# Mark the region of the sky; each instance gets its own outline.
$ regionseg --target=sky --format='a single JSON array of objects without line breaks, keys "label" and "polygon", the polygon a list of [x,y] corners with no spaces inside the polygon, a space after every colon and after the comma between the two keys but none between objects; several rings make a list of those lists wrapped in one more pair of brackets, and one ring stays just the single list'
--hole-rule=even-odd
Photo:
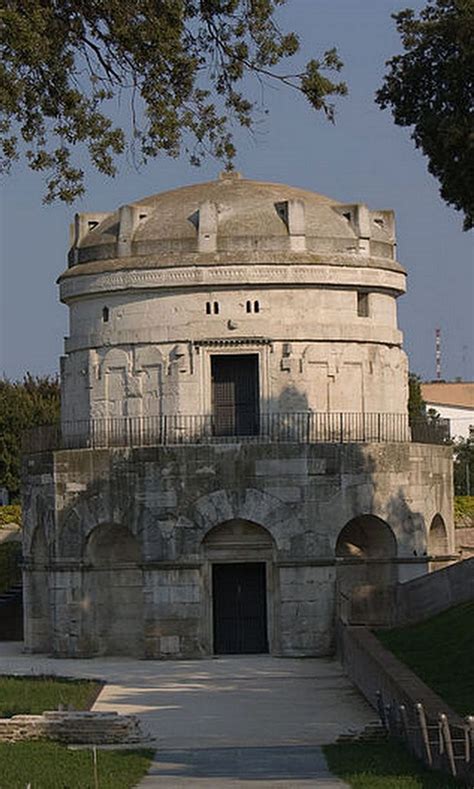
[{"label": "sky", "polygon": [[[372,209],[394,208],[397,222],[398,258],[408,272],[408,293],[398,301],[399,322],[412,371],[426,380],[435,378],[435,328],[441,329],[442,378],[474,380],[473,235],[462,231],[462,216],[440,200],[438,182],[427,172],[427,162],[411,141],[409,130],[394,125],[390,111],[381,111],[374,102],[374,93],[382,82],[385,61],[402,49],[390,14],[408,5],[419,11],[426,2],[411,0],[289,0],[279,16],[282,26],[297,31],[302,41],[302,61],[335,45],[345,65],[341,76],[349,84],[349,96],[338,100],[335,126],[313,111],[296,92],[267,85],[263,97],[269,113],[252,136],[242,129],[236,132],[237,151],[236,168],[247,178],[285,183],[319,192],[346,203],[364,202]],[[106,211],[148,195],[185,185],[215,179],[222,167],[212,158],[199,168],[192,167],[183,156],[175,161],[164,157],[151,162],[139,172],[124,159],[114,180],[98,175],[88,166],[84,153],[87,189],[85,197],[71,206],[41,204],[45,189],[42,178],[19,163],[3,184],[1,199],[0,376],[18,380],[28,371],[37,375],[57,373],[67,327],[67,308],[59,303],[56,279],[65,268],[69,225],[76,211]]]}]

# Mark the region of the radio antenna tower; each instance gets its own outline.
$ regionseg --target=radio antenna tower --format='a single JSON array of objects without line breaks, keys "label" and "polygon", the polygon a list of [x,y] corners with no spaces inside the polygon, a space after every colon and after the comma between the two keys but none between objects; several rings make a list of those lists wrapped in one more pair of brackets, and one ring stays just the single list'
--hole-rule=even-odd
[{"label": "radio antenna tower", "polygon": [[435,344],[436,366],[436,380],[439,381],[441,380],[441,329],[436,327],[435,334]]}]

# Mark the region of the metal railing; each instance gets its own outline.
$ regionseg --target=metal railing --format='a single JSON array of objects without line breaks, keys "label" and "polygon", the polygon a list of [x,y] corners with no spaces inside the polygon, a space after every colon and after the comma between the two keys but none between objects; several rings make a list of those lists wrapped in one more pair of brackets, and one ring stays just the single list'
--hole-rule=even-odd
[{"label": "metal railing", "polygon": [[302,412],[261,414],[237,423],[217,418],[212,415],[167,415],[140,417],[116,417],[81,420],[32,428],[23,435],[23,452],[30,453],[59,449],[126,447],[140,447],[166,445],[232,443],[297,443],[304,444],[327,443],[403,443],[413,441],[425,443],[445,443],[449,437],[449,420],[436,420],[436,424],[430,429],[429,423],[409,425],[407,415],[386,413],[319,413],[306,411]]},{"label": "metal railing", "polygon": [[434,768],[459,778],[469,786],[474,786],[474,716],[468,716],[464,719],[452,721],[446,713],[438,713],[436,718],[428,716],[422,703],[412,705],[400,703],[393,698],[387,703],[379,690],[377,696],[377,708],[381,723],[390,735],[403,740],[410,751],[429,767]]}]

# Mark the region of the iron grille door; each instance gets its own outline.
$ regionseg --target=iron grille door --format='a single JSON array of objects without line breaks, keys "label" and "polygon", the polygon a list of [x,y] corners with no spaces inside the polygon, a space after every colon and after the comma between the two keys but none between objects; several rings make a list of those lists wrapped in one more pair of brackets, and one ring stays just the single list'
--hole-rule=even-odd
[{"label": "iron grille door", "polygon": [[266,570],[265,563],[213,564],[213,608],[214,630],[214,651],[218,654],[255,654],[268,652],[266,598]]},{"label": "iron grille door", "polygon": [[259,412],[258,356],[254,354],[237,354],[235,355],[216,355],[211,357],[212,405],[214,431],[215,435],[257,435],[259,430]]}]

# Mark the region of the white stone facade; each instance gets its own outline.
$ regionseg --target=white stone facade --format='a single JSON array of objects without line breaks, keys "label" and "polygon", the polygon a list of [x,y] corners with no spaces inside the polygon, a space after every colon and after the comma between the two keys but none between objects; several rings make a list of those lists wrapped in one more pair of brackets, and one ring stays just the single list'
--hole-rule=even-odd
[{"label": "white stone facade", "polygon": [[[392,213],[370,211],[363,205],[345,206],[315,194],[282,186],[228,178],[163,194],[109,215],[78,216],[71,259],[74,264],[60,279],[61,298],[69,306],[70,326],[62,368],[64,421],[102,417],[210,413],[210,354],[215,353],[256,353],[258,357],[261,411],[305,411],[406,414],[407,365],[397,324],[396,299],[405,289],[405,273],[396,260]],[[211,343],[220,342],[217,352]]]}]

